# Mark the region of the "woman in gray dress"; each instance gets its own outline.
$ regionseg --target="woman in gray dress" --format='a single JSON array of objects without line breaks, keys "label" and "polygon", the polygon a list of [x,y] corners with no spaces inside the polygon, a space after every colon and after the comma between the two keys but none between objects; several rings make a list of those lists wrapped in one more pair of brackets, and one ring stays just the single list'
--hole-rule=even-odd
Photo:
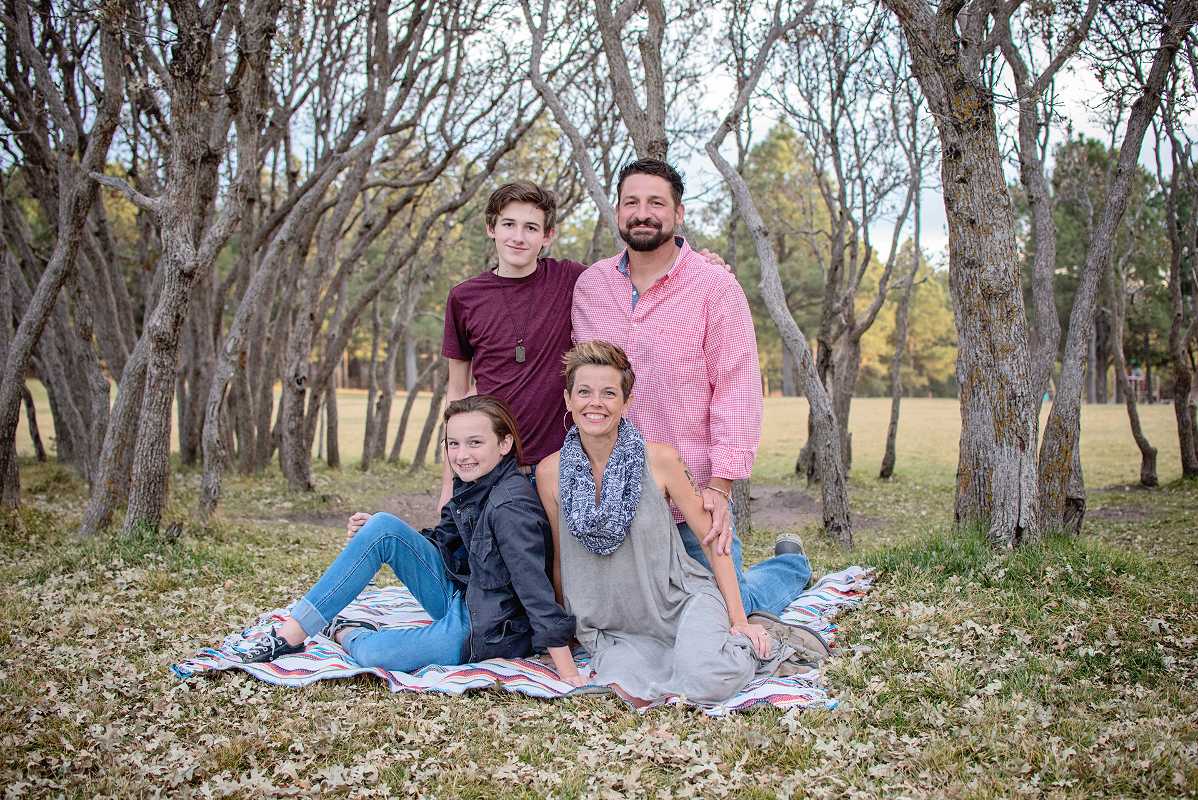
[{"label": "woman in gray dress", "polygon": [[[625,416],[635,378],[626,354],[614,345],[596,340],[578,345],[565,355],[566,404],[574,423],[561,450],[541,461],[536,470],[537,488],[554,536],[554,583],[568,612],[576,617],[576,636],[591,656],[592,684],[612,686],[630,699],[647,701],[678,694],[698,704],[718,704],[730,698],[756,677],[793,670],[807,655],[746,618],[731,558],[705,546],[711,572],[687,555],[668,504],[675,504],[702,543],[712,523],[695,482],[673,446],[647,442]],[[579,676],[563,674],[563,679],[578,685]]]}]

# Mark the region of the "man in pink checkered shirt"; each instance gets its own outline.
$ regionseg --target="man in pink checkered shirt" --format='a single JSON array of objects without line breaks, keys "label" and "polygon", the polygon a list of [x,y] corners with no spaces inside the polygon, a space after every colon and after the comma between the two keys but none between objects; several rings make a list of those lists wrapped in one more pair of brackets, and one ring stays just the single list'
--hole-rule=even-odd
[{"label": "man in pink checkered shirt", "polygon": [[[574,289],[572,315],[574,342],[602,339],[624,348],[637,376],[628,416],[649,441],[669,443],[677,449],[701,491],[705,506],[713,515],[712,537],[719,537],[720,550],[732,553],[746,610],[778,614],[806,587],[812,571],[797,539],[787,537],[776,544],[774,557],[745,571],[730,512],[732,481],[749,477],[760,440],[762,413],[762,390],[754,328],[747,300],[735,276],[696,253],[675,230],[683,222],[683,180],[674,168],[661,160],[643,159],[623,167],[617,189],[617,224],[628,249],[616,256],[596,263],[580,275]],[[698,541],[675,508],[674,515],[688,553],[706,567],[707,562]]]}]

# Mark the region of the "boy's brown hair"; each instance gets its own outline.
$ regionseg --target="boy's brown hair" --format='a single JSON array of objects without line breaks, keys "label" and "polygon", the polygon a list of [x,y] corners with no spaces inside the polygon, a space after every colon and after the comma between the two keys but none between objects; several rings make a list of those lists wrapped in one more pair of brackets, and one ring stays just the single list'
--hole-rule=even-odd
[{"label": "boy's brown hair", "polygon": [[545,217],[545,231],[555,230],[557,202],[553,192],[529,181],[514,181],[502,185],[491,194],[486,207],[485,217],[487,227],[493,229],[502,210],[508,205],[515,202],[528,203],[542,210]]}]

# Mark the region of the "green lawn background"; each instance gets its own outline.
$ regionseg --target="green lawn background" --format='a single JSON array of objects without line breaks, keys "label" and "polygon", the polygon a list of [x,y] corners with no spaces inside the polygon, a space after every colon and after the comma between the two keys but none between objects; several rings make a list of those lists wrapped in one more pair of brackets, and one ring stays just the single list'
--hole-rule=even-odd
[{"label": "green lawn background", "polygon": [[[960,424],[959,405],[955,399],[905,398],[902,405],[898,444],[898,469],[928,482],[952,484],[956,463]],[[1139,455],[1131,436],[1123,404],[1084,405],[1082,409],[1082,458],[1088,486],[1135,483],[1139,476]],[[755,480],[773,483],[791,479],[795,458],[807,436],[807,401],[802,398],[768,397],[765,402],[762,439],[753,475]],[[876,476],[883,452],[890,407],[889,398],[858,398],[853,403],[849,426],[853,437],[854,477],[867,478]],[[1158,450],[1158,475],[1163,483],[1180,478],[1180,462],[1174,413],[1171,404],[1141,405],[1140,412],[1146,435]],[[339,390],[339,445],[343,463],[354,463],[360,458],[367,394],[362,390]],[[429,407],[429,393],[421,393],[415,402],[402,454],[408,460],[412,459]],[[53,426],[44,387],[31,380],[42,438],[47,448],[52,448]],[[33,455],[23,410],[16,440],[19,454]],[[395,397],[388,435],[388,451],[407,395],[401,392]],[[172,449],[177,449],[177,428],[172,425]],[[1046,404],[1041,419],[1042,428],[1050,408]]]}]

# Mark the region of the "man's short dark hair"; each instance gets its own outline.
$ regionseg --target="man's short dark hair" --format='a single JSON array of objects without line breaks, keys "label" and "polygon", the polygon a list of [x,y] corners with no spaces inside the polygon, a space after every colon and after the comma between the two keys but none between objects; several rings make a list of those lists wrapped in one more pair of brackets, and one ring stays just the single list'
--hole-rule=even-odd
[{"label": "man's short dark hair", "polygon": [[621,196],[623,183],[627,177],[637,174],[643,174],[663,178],[670,184],[673,198],[676,205],[681,205],[684,189],[684,184],[682,176],[673,166],[663,160],[648,158],[633,161],[624,166],[619,172],[617,188],[617,199]]},{"label": "man's short dark hair", "polygon": [[508,205],[515,202],[528,203],[542,210],[545,217],[545,231],[555,230],[557,203],[553,192],[535,183],[528,181],[514,181],[503,185],[494,191],[489,198],[485,213],[486,225],[493,229],[502,210]]}]

